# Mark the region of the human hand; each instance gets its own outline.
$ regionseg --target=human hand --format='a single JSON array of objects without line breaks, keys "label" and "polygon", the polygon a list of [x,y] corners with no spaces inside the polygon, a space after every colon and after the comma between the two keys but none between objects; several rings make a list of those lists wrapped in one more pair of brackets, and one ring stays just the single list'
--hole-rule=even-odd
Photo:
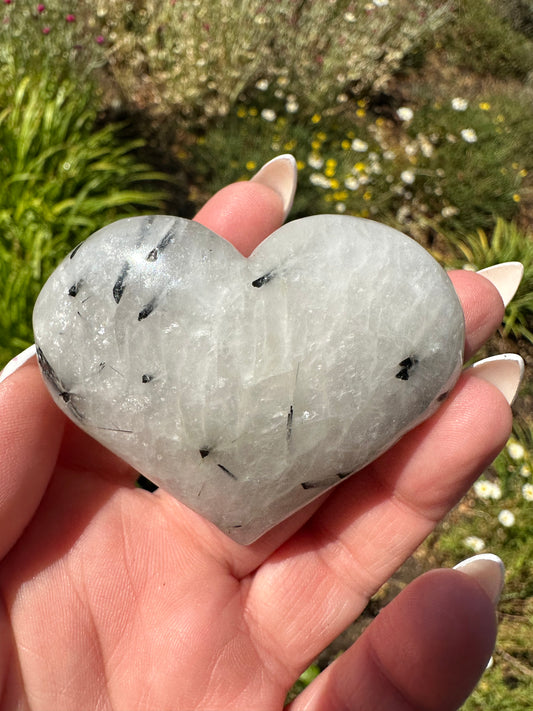
[{"label": "human hand", "polygon": [[[247,547],[240,546],[160,489],[152,494],[133,486],[137,473],[74,426],[52,402],[33,360],[0,383],[0,552],[2,708],[71,710],[281,711],[287,691],[313,658],[362,611],[371,595],[384,583],[459,499],[504,444],[511,430],[510,400],[520,378],[505,368],[497,374],[492,366],[466,371],[437,414],[411,432],[378,460]],[[406,588],[379,616],[350,650],[327,669],[291,705],[291,711],[454,709],[465,699],[481,674],[494,645],[496,587],[477,575],[442,569],[424,575]],[[245,254],[282,223],[292,185],[288,166],[280,160],[256,181],[229,186],[211,199],[196,219],[231,241]],[[477,350],[501,321],[504,307],[498,292],[488,280],[468,272],[450,274],[466,313],[467,357]]]}]

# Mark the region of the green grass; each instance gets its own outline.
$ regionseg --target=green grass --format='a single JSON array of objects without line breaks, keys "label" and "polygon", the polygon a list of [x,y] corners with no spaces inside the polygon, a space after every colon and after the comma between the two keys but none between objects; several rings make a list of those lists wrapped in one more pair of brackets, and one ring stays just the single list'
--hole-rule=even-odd
[{"label": "green grass", "polygon": [[54,88],[47,77],[36,80],[26,76],[20,83],[12,99],[0,107],[0,282],[2,286],[0,297],[0,363],[33,342],[31,322],[32,307],[41,286],[59,260],[78,242],[107,222],[138,211],[161,209],[164,194],[159,186],[165,177],[135,159],[135,151],[143,141],[119,141],[119,127],[111,124],[96,129],[91,93],[79,95],[68,81]]}]

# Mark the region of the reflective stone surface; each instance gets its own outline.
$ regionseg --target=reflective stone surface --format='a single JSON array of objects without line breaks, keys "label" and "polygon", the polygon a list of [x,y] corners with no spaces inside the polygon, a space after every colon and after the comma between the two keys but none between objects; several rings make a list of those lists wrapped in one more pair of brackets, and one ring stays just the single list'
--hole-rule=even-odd
[{"label": "reflective stone surface", "polygon": [[381,454],[404,433],[435,411],[460,374],[464,336],[463,313],[448,276],[425,250],[407,236],[377,223],[352,217],[328,215],[295,220],[273,234],[246,260],[226,241],[195,222],[167,216],[125,219],[101,229],[69,254],[44,286],[34,311],[34,330],[41,368],[52,397],[74,422],[142,473],[241,543],[250,543],[281,520]]}]

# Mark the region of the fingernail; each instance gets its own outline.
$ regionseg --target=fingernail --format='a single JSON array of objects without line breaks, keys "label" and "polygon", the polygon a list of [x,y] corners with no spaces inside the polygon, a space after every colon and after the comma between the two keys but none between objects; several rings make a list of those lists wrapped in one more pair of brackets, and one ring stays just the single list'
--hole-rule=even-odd
[{"label": "fingernail", "polygon": [[284,211],[284,219],[286,218],[292,206],[297,182],[297,169],[296,162],[293,156],[289,154],[284,154],[274,158],[265,164],[251,179],[251,181],[260,183],[269,187],[280,195],[282,199]]},{"label": "fingernail", "polygon": [[475,363],[468,369],[473,375],[489,382],[499,389],[507,400],[510,405],[512,405],[524,375],[525,365],[523,359],[518,354],[503,354],[484,359]]},{"label": "fingernail", "polygon": [[505,567],[501,559],[493,554],[487,553],[473,556],[465,560],[454,566],[454,570],[458,570],[476,579],[477,581],[485,591],[495,607],[499,600],[504,586],[505,574]]},{"label": "fingernail", "polygon": [[36,346],[34,344],[22,352],[14,357],[12,360],[7,363],[5,367],[0,373],[0,383],[2,382],[11,375],[29,360],[36,355]]},{"label": "fingernail", "polygon": [[496,288],[499,292],[505,306],[507,306],[516,293],[524,273],[524,266],[519,262],[508,262],[497,264],[483,269],[476,272],[490,281]]}]

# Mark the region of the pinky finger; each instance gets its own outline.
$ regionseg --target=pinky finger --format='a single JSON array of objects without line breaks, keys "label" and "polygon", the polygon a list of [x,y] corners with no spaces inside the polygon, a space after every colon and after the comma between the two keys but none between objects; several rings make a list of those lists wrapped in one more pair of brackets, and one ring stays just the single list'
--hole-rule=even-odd
[{"label": "pinky finger", "polygon": [[290,711],[335,711],[339,709],[363,711],[409,711],[422,708],[428,711],[453,711],[461,706],[478,681],[492,653],[496,635],[495,605],[486,588],[475,578],[455,570],[436,570],[422,576],[413,582],[380,613],[355,644],[320,675],[289,707]]}]

